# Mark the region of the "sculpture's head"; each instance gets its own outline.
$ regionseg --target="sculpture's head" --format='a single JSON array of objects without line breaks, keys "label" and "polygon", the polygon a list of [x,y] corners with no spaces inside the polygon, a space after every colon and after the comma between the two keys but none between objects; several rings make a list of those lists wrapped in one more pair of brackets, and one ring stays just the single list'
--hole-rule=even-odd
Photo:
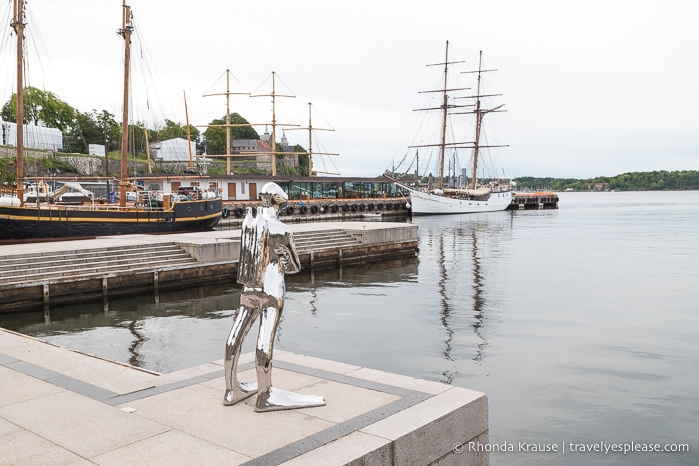
[{"label": "sculpture's head", "polygon": [[261,190],[259,196],[263,203],[263,207],[274,207],[277,211],[284,207],[288,201],[288,196],[275,182],[269,182],[264,185]]}]

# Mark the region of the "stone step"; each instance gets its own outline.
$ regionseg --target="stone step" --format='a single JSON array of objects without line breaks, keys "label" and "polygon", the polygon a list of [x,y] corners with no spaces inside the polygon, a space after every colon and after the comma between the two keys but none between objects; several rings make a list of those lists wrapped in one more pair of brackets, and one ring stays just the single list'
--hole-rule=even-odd
[{"label": "stone step", "polygon": [[152,251],[154,252],[176,248],[178,246],[174,243],[164,243],[155,245],[131,246],[127,247],[119,246],[101,248],[74,250],[67,250],[46,252],[34,253],[27,253],[21,254],[0,256],[0,263],[7,261],[27,260],[65,256],[78,257],[93,256],[98,253],[103,256],[123,254],[132,251]]},{"label": "stone step", "polygon": [[78,278],[106,274],[117,271],[153,270],[159,268],[190,264],[197,260],[173,242],[156,245],[149,244],[124,247],[117,246],[82,250],[71,250],[15,255],[6,255],[0,258],[0,281],[3,285],[31,281],[55,280],[70,277]]},{"label": "stone step", "polygon": [[[115,264],[111,266],[67,270],[44,273],[29,273],[17,274],[2,280],[3,285],[15,283],[40,281],[68,277],[75,279],[93,276],[100,276],[113,271],[124,271],[123,264]],[[149,270],[153,270],[166,267],[196,263],[196,259],[190,257],[186,258],[176,258],[160,261],[156,263],[142,263],[128,268],[129,271]]]},{"label": "stone step", "polygon": [[54,257],[44,257],[27,261],[22,258],[12,261],[0,261],[0,277],[5,276],[8,272],[13,273],[17,271],[20,267],[24,270],[32,270],[39,271],[47,269],[61,267],[70,268],[87,266],[102,263],[127,263],[130,261],[156,260],[163,257],[176,255],[190,257],[185,251],[175,247],[166,249],[162,249],[158,251],[147,252],[143,252],[136,250],[124,253],[106,255],[102,253],[98,253],[90,255],[79,254],[75,256],[62,254]]},{"label": "stone step", "polygon": [[47,263],[40,267],[27,267],[20,269],[16,267],[0,270],[0,279],[7,277],[12,277],[20,273],[26,275],[58,272],[67,271],[78,271],[88,269],[111,268],[115,266],[122,267],[129,267],[135,264],[151,264],[156,265],[161,262],[165,261],[169,262],[176,259],[189,261],[194,259],[188,254],[181,250],[174,251],[162,252],[155,256],[144,257],[138,254],[134,254],[118,258],[118,259],[113,258],[105,259],[97,257],[92,260],[85,259],[78,262],[73,262],[66,260],[65,262]]},{"label": "stone step", "polygon": [[308,232],[298,233],[294,235],[297,252],[303,254],[352,246],[362,244],[357,239],[342,229],[319,232]]}]

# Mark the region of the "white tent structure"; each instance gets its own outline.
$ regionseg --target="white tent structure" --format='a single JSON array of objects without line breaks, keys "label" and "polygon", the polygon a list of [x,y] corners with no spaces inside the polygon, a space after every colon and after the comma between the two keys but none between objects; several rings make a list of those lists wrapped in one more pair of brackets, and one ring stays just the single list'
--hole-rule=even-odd
[{"label": "white tent structure", "polygon": [[[28,148],[43,149],[58,151],[63,150],[63,136],[61,131],[54,128],[50,128],[26,123],[23,125],[24,131],[24,147]],[[0,144],[8,146],[16,146],[17,142],[17,124],[0,120]]]},{"label": "white tent structure", "polygon": [[[165,161],[190,161],[190,151],[187,140],[182,138],[175,138],[168,140],[149,144],[151,156],[155,159]],[[196,146],[194,142],[190,142],[192,160],[194,160],[196,156]]]}]

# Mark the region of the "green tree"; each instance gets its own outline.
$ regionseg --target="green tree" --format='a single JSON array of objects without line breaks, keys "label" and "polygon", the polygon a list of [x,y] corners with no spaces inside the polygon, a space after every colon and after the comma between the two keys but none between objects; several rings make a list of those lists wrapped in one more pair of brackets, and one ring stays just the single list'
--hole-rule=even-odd
[{"label": "green tree", "polygon": [[[77,124],[76,117],[79,112],[51,92],[41,90],[32,86],[25,88],[24,95],[24,118],[25,122],[32,123],[36,125],[42,124],[49,127],[58,129],[65,133],[70,133],[74,131]],[[5,103],[2,109],[2,118],[6,121],[16,122],[17,99],[17,95],[13,94],[11,98]]]},{"label": "green tree", "polygon": [[102,134],[102,140],[106,142],[106,151],[108,152],[113,147],[117,147],[116,143],[119,138],[121,131],[121,125],[115,121],[115,115],[114,115],[105,110],[100,113],[93,109],[93,113],[97,126]]},{"label": "green tree", "polygon": [[[206,143],[206,149],[209,154],[226,154],[226,129],[225,127],[226,121],[225,117],[211,121],[208,128],[204,132],[204,136]],[[237,113],[231,113],[230,118],[231,124],[240,125],[247,125],[245,126],[231,126],[231,141],[238,139],[252,139],[259,140],[260,138],[257,132],[250,126],[246,126],[250,123]]]},{"label": "green tree", "polygon": [[[168,119],[166,119],[164,127],[158,130],[153,132],[154,134],[148,136],[154,141],[162,141],[177,138],[187,139],[187,126]],[[200,137],[200,131],[195,127],[189,124],[190,140],[198,144]]]}]

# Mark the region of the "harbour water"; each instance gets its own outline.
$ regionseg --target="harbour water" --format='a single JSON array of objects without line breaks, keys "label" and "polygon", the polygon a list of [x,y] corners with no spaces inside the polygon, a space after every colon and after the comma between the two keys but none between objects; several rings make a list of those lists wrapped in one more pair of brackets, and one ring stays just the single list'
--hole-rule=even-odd
[{"label": "harbour water", "polygon": [[[559,209],[415,218],[420,238],[418,258],[288,276],[285,309],[275,345],[284,350],[485,391],[490,402],[490,460],[492,465],[551,464],[699,464],[699,338],[699,192],[613,192],[609,193],[560,193]],[[55,309],[44,313],[0,316],[0,326],[68,347],[163,373],[221,359],[238,300],[239,286],[234,283]],[[257,330],[253,327],[244,350],[252,351]],[[690,452],[650,452],[622,450],[686,449]]]}]

